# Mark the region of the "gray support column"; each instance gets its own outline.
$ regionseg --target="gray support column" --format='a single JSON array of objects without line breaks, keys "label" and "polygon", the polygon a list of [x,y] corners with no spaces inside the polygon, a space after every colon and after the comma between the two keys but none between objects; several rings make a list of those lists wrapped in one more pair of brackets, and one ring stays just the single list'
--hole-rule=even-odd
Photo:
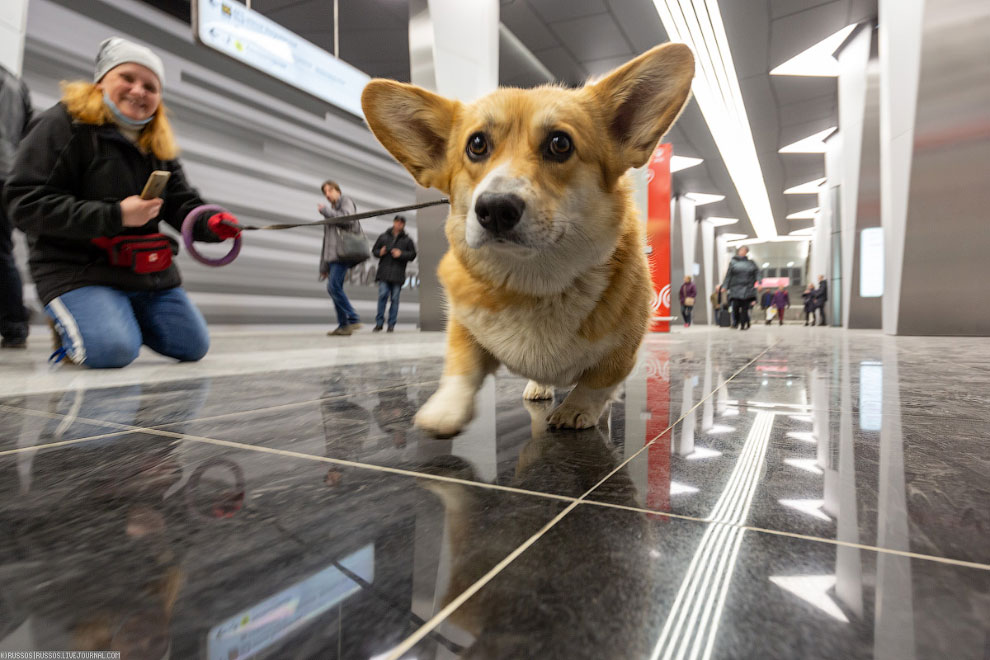
[{"label": "gray support column", "polygon": [[[891,159],[902,158],[902,150],[909,150],[907,171],[902,171],[903,163],[890,162],[893,205],[890,227],[901,232],[902,253],[887,256],[899,266],[900,282],[889,282],[889,293],[898,295],[895,334],[903,335],[990,336],[990,307],[973,302],[986,300],[985,264],[990,245],[988,218],[990,195],[986,172],[990,171],[990,42],[986,30],[990,19],[990,3],[967,0],[942,0],[925,3],[919,31],[907,35],[920,40],[920,67],[916,74],[916,109],[913,123],[902,136],[892,132]],[[891,10],[901,16],[912,2],[897,2]],[[906,191],[895,188],[897,176],[906,177]],[[891,98],[891,112],[897,112],[897,100]],[[906,36],[890,34],[891,43]],[[891,53],[894,65],[899,63],[895,53]],[[903,202],[895,196],[903,192]]]},{"label": "gray support column", "polygon": [[838,176],[840,183],[841,269],[842,326],[848,327],[850,315],[855,244],[856,240],[857,212],[867,81],[866,69],[869,58],[872,32],[871,26],[863,24],[838,54],[840,69],[838,84],[839,125],[842,141],[840,158],[841,166]]},{"label": "gray support column", "polygon": [[880,124],[882,212],[885,246],[885,293],[883,303],[883,331],[887,334],[898,334],[898,328],[907,205],[913,148],[915,117],[921,54],[921,34],[925,0],[879,0],[879,46],[881,73],[881,117]]},{"label": "gray support column", "polygon": [[705,297],[702,302],[706,313],[706,319],[709,325],[715,325],[716,321],[709,298],[711,294],[720,283],[716,271],[714,247],[715,239],[713,224],[702,221],[700,225],[702,259],[701,257],[702,273],[705,289]]},{"label": "gray support column", "polygon": [[28,0],[3,0],[0,4],[0,65],[19,76],[22,70],[28,7]]},{"label": "gray support column", "polygon": [[[446,96],[464,101],[472,101],[495,89],[498,83],[498,55],[499,9],[498,0],[410,0],[409,42],[412,83]],[[443,330],[446,322],[442,292],[436,277],[436,269],[448,246],[443,229],[448,210],[439,206],[417,212],[417,227],[419,234],[418,254],[420,278],[420,326],[422,330]],[[418,188],[416,194],[417,202],[436,199],[441,196],[437,191]]]}]

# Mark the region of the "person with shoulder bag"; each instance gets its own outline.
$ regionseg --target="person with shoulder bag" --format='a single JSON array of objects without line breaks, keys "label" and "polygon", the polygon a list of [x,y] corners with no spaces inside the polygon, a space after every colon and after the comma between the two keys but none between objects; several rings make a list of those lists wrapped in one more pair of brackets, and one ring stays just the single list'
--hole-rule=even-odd
[{"label": "person with shoulder bag", "polygon": [[[360,318],[351,304],[343,288],[345,279],[350,269],[371,257],[371,250],[358,220],[324,224],[324,235],[319,270],[319,280],[328,280],[327,289],[334,304],[338,325],[335,329],[328,332],[328,336],[348,336],[361,327]],[[332,180],[327,180],[321,186],[321,191],[330,205],[319,204],[318,209],[323,216],[328,219],[356,214],[356,206],[352,199],[342,195],[340,186]]]},{"label": "person with shoulder bag", "polygon": [[690,275],[686,275],[679,291],[679,299],[685,328],[690,326],[692,321],[693,309],[697,294],[697,289]]},{"label": "person with shoulder bag", "polygon": [[[92,368],[124,367],[137,357],[142,344],[163,355],[182,361],[199,361],[209,349],[209,335],[204,317],[188,298],[172,258],[178,251],[178,242],[158,231],[162,220],[179,231],[187,216],[206,203],[188,182],[177,158],[179,152],[162,102],[164,70],[160,57],[144,46],[116,37],[103,41],[97,55],[94,79],[63,84],[62,101],[35,118],[20,145],[2,195],[11,219],[28,237],[30,272],[53,325],[60,348],[52,356]],[[196,218],[192,236],[197,241],[218,242],[241,234],[234,217],[228,213],[202,210]],[[156,182],[161,190],[146,188]]]}]

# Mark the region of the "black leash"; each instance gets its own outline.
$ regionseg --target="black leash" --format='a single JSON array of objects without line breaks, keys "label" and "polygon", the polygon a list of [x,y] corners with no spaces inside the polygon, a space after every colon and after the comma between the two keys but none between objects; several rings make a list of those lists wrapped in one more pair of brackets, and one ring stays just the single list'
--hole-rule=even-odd
[{"label": "black leash", "polygon": [[439,200],[386,209],[381,209],[325,219],[320,221],[300,223],[274,224],[265,226],[251,226],[222,221],[220,222],[241,230],[281,230],[302,227],[338,224],[384,215],[414,210],[449,203],[447,197]]}]

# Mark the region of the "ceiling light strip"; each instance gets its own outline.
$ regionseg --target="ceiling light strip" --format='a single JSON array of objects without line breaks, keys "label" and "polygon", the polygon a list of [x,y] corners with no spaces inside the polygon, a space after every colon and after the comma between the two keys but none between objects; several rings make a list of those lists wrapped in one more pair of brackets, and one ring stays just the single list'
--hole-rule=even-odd
[{"label": "ceiling light strip", "polygon": [[698,65],[692,89],[756,234],[760,238],[769,238],[777,235],[775,223],[753,138],[716,0],[653,0],[658,14],[670,39],[686,43],[693,50]]}]

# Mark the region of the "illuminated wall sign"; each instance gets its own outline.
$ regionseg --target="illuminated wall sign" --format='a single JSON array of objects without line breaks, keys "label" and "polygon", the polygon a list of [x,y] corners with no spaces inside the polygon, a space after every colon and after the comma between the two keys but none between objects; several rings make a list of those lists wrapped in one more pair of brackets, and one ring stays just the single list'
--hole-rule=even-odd
[{"label": "illuminated wall sign", "polygon": [[860,297],[882,297],[884,288],[884,239],[882,227],[863,229],[860,234]]},{"label": "illuminated wall sign", "polygon": [[233,0],[193,0],[193,26],[195,38],[201,43],[301,90],[363,118],[359,95],[371,77],[260,14]]}]

